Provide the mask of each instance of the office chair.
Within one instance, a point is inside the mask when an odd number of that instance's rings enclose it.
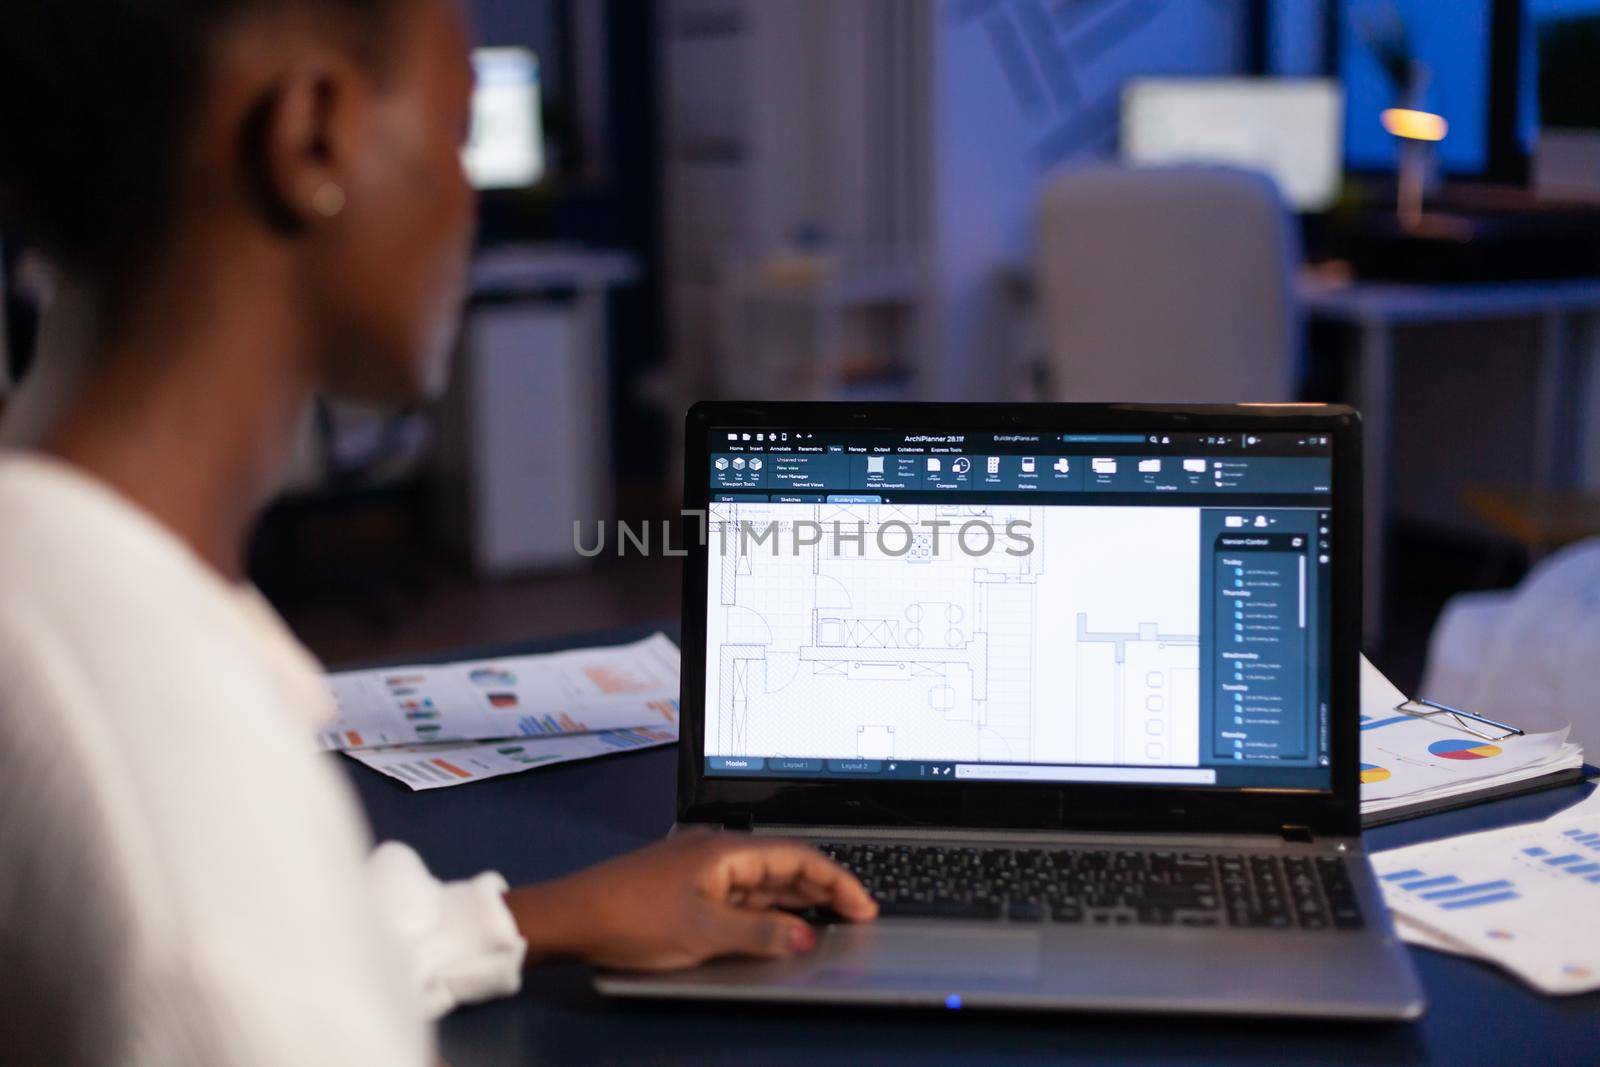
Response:
[[[1038,307],[1042,342],[1047,354],[1046,393],[1053,400],[1218,403],[1296,400],[1301,342],[1293,279],[1300,260],[1298,233],[1275,185],[1266,176],[1223,168],[1132,169],[1097,167],[1062,170],[1048,182],[1039,208],[1036,253]]]
[[[1538,563],[1515,589],[1458,594],[1445,604],[1429,641],[1427,667],[1418,694],[1510,722],[1531,732],[1554,730],[1571,723],[1571,740],[1581,743],[1590,754],[1600,748],[1600,706],[1594,699],[1594,652],[1600,645],[1600,540],[1599,536],[1563,547]]]

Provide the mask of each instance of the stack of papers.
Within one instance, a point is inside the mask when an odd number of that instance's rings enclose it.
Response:
[[[1568,729],[1509,737],[1491,742],[1462,729],[1451,715],[1416,716],[1395,710],[1408,699],[1363,656],[1361,663],[1361,811],[1368,826],[1402,814],[1452,806],[1450,800],[1495,793],[1519,783],[1567,772],[1577,775],[1583,764],[1582,748],[1568,741]]]
[[[660,633],[630,644],[537,655],[343,672],[328,675],[337,706],[337,717],[317,737],[322,748],[338,751],[419,791],[523,771],[533,767],[673,743],[678,739],[678,648]]]
[[[1496,963],[1544,993],[1569,994],[1600,989],[1600,792],[1545,821],[1442,840],[1376,854],[1371,857],[1386,901],[1396,917],[1398,933],[1409,942]]]

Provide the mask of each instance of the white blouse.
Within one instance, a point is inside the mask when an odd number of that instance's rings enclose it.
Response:
[[[515,992],[525,949],[504,902],[505,882],[497,873],[441,885],[405,845],[389,842],[374,852],[359,805],[329,756],[313,751],[312,731],[333,709],[318,665],[254,589],[230,586],[160,524],[109,488],[59,461],[0,450],[0,1042],[27,1061],[151,1064],[430,1064],[434,1058],[430,1020],[462,1002]]]

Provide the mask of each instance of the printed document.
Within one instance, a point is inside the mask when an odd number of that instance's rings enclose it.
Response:
[[[679,651],[670,639],[659,633],[631,644],[434,665],[405,666],[334,673],[328,677],[338,708],[336,719],[317,735],[324,749],[345,750],[449,741],[570,735],[645,726],[677,732]]]
[[[1457,837],[1376,854],[1371,857],[1387,903],[1399,920],[1399,932],[1407,940],[1497,963],[1543,993],[1570,994],[1600,989],[1600,805],[1590,801],[1561,812],[1546,821]]]
[[[349,750],[345,755],[405,784],[414,791],[431,790],[524,771],[532,768],[670,744],[678,739],[676,724],[669,727],[648,726],[586,734],[463,743],[452,742]]]
[[[1454,716],[1447,714],[1416,715],[1396,710],[1407,698],[1363,656],[1361,663],[1361,793],[1363,813],[1368,814],[1409,803],[1464,794],[1582,764],[1581,750],[1567,742],[1568,729],[1508,737],[1491,742],[1464,729]],[[1473,729],[1493,735],[1493,728],[1465,719]]]

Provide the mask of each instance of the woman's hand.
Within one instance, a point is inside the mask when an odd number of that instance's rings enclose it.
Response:
[[[801,919],[778,909],[826,906],[850,921],[871,921],[878,907],[856,878],[811,847],[793,841],[693,830],[561,879],[512,890],[506,897],[521,934],[527,939],[529,964],[555,958],[575,958],[607,968],[657,972],[688,967],[720,955],[778,958],[809,950],[815,943],[815,931]]]

